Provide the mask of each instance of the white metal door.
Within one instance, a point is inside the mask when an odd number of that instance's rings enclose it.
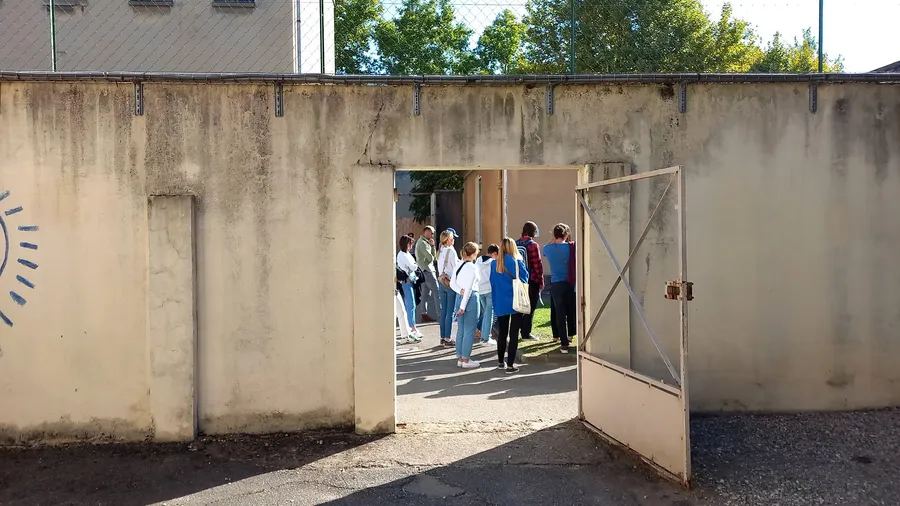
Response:
[[[618,164],[619,175],[588,166],[582,173],[576,192],[577,217],[580,242],[577,257],[579,306],[578,333],[579,411],[584,423],[610,442],[631,450],[664,475],[689,487],[691,479],[690,435],[687,366],[688,337],[687,302],[692,300],[692,283],[687,282],[684,172],[681,166],[634,174],[625,174],[624,165]],[[665,290],[646,289],[652,254],[647,252],[643,289],[636,293],[629,281],[629,268],[634,267],[637,254],[652,229],[654,237],[666,234],[673,246],[654,258],[666,257],[667,267]],[[646,344],[636,343],[638,337],[650,340],[656,351],[659,377],[635,370],[631,352],[636,349],[651,350]],[[631,231],[632,209],[645,209],[649,216],[639,236],[634,240]],[[640,181],[654,186],[643,194],[649,206],[631,205],[632,186]],[[659,313],[673,312],[655,319],[649,318],[644,306],[651,306]],[[608,287],[605,297],[591,297],[591,289]],[[666,342],[670,352],[679,351],[678,364],[673,365],[667,354]],[[661,195],[654,206],[651,196],[662,188]],[[616,291],[620,284],[627,293],[627,299]],[[658,334],[652,323],[659,323],[663,332]],[[618,260],[625,254],[629,255],[623,265]],[[660,303],[650,297],[669,300]],[[660,232],[663,225],[669,228],[668,232]],[[618,240],[618,257],[614,244]]]

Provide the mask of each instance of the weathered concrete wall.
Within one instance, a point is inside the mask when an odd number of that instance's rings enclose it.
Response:
[[[285,117],[275,118],[271,85],[144,84],[145,115],[133,116],[133,86],[118,84],[0,82],[0,175],[10,195],[1,202],[24,210],[5,216],[12,255],[40,268],[10,260],[0,278],[1,287],[27,299],[25,306],[12,297],[0,309],[15,324],[0,334],[0,422],[5,438],[105,435],[131,439],[154,435],[153,381],[159,361],[151,359],[147,318],[156,288],[148,280],[148,198],[152,195],[195,195],[197,385],[199,429],[209,432],[285,430],[356,423],[358,430],[387,430],[393,426],[392,255],[395,243],[391,167],[454,166],[578,165],[604,161],[628,163],[637,172],[679,163],[686,166],[690,278],[696,283],[696,300],[691,307],[691,398],[694,409],[837,409],[900,404],[900,344],[890,332],[900,321],[899,266],[893,261],[900,235],[892,220],[900,211],[900,142],[900,87],[852,84],[820,86],[818,114],[809,114],[806,85],[778,84],[691,86],[689,112],[680,115],[669,88],[654,86],[557,88],[555,114],[545,114],[543,87],[425,87],[419,117],[410,114],[411,87],[298,86],[285,88]],[[656,313],[672,250],[671,213],[648,239],[652,247],[630,279]],[[634,335],[630,347],[632,366],[662,377],[651,343]],[[630,195],[630,237],[640,231],[652,201],[652,186]],[[670,315],[653,321],[674,330],[663,338],[670,351],[678,343]],[[20,242],[34,242],[40,248],[16,247]]]

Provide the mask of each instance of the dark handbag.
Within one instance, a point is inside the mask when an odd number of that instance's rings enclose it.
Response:
[[[408,280],[409,278],[408,274],[406,273],[398,267],[397,269],[396,267],[396,275],[398,282],[404,282]]]

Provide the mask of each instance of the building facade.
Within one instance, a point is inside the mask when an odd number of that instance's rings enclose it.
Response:
[[[333,0],[321,4],[294,0],[54,0],[54,16],[51,24],[49,0],[3,0],[0,4],[0,70],[33,71],[49,71],[53,69],[54,45],[57,71],[210,72],[309,73],[334,73],[334,35]],[[319,10],[321,5],[325,15],[320,21]]]

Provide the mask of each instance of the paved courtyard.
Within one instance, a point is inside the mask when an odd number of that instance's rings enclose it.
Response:
[[[455,349],[439,346],[439,328],[435,323],[418,327],[425,337],[420,343],[397,345],[397,422],[411,424],[477,421],[490,422],[557,422],[569,420],[577,416],[577,380],[575,363],[522,362],[519,373],[511,374],[496,370],[497,356],[496,345],[476,345],[473,350],[473,358],[481,362],[483,367],[475,369],[456,368]]]

